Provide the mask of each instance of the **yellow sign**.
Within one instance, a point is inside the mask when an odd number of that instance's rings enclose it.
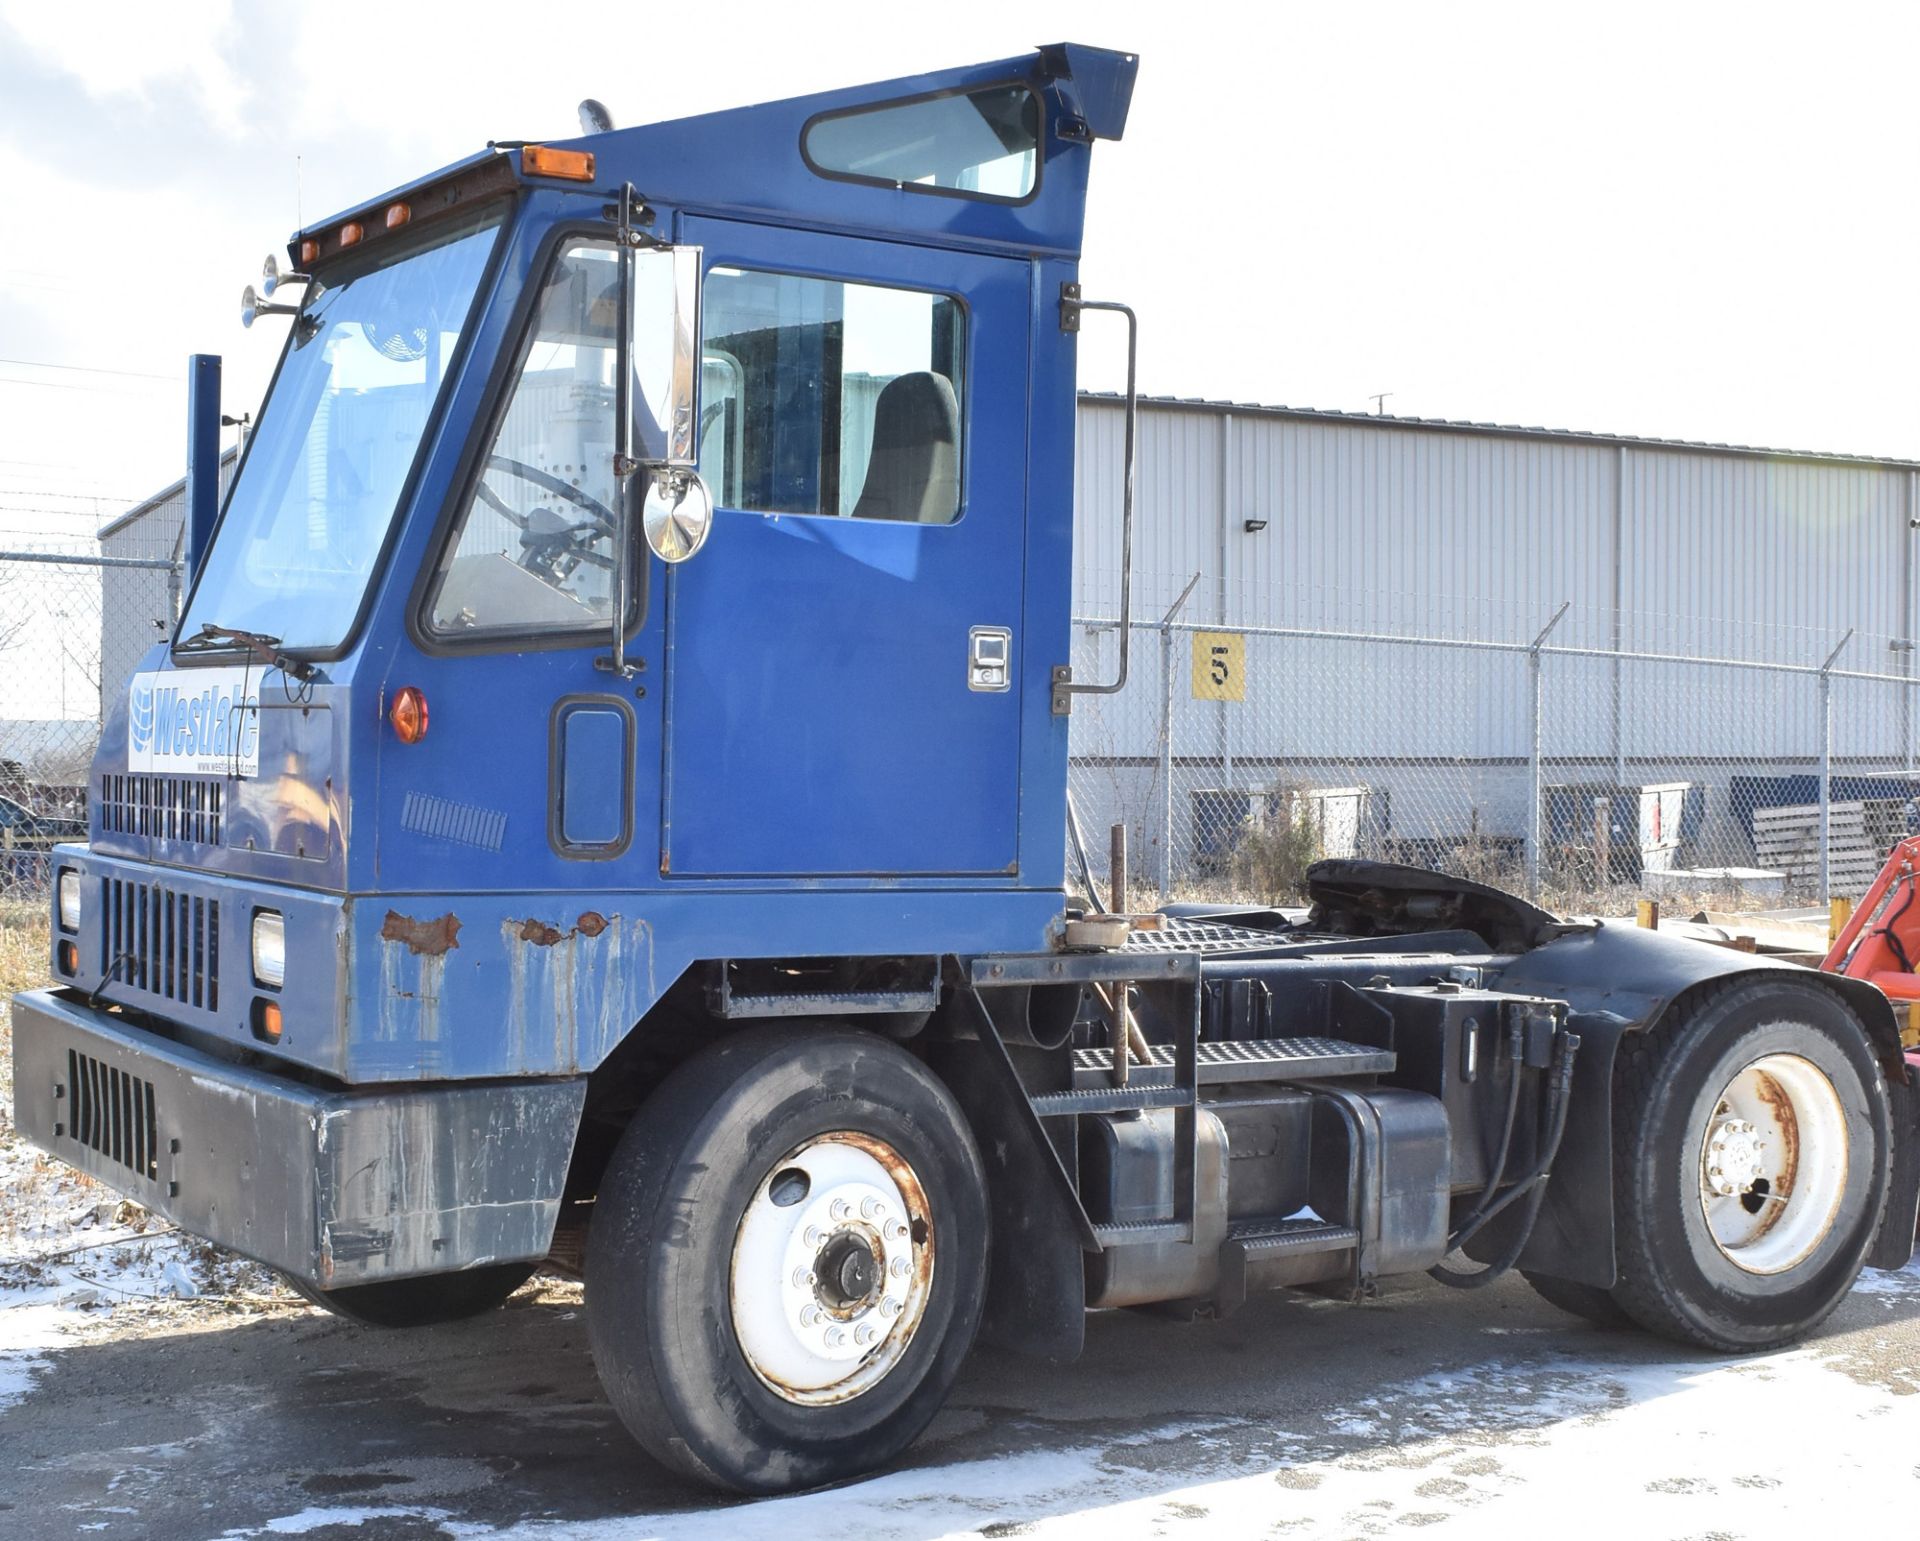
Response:
[[[1193,635],[1191,683],[1192,697],[1200,700],[1245,701],[1245,635],[1235,632],[1195,631]]]

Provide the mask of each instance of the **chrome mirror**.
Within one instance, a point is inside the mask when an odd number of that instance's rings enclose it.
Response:
[[[644,464],[690,470],[696,464],[696,395],[699,375],[701,247],[676,246],[637,250],[632,253],[631,353],[635,372],[633,456]]]
[[[653,469],[642,507],[642,532],[649,550],[667,564],[674,564],[688,560],[702,548],[713,524],[713,505],[709,489],[696,470],[663,466]]]

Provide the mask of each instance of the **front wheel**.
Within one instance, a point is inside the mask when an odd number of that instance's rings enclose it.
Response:
[[[1888,1090],[1859,1019],[1836,997],[1820,987],[1770,979],[1737,981],[1705,993],[1666,1024],[1622,1044],[1615,1082],[1618,1279],[1609,1297],[1642,1327],[1685,1342],[1734,1352],[1775,1347],[1804,1335],[1826,1318],[1853,1285],[1879,1227],[1890,1189],[1891,1116]]]
[[[944,1086],[903,1048],[866,1033],[805,1026],[743,1031],[676,1069],[633,1119],[603,1175],[588,1243],[586,1286],[592,1354],[610,1399],[632,1434],[661,1464],[718,1487],[755,1494],[814,1486],[868,1470],[901,1452],[937,1413],[970,1346],[982,1309],[988,1236],[984,1173],[963,1116]]]

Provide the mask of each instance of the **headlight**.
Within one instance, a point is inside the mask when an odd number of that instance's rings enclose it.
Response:
[[[64,869],[59,873],[57,881],[58,914],[60,929],[69,932],[78,932],[81,922],[81,886],[79,873],[70,869]]]
[[[284,918],[279,912],[256,911],[253,918],[251,943],[253,976],[257,984],[277,988],[283,985],[285,974],[285,947]]]

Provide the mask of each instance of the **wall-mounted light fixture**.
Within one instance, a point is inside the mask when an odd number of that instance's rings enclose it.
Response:
[[[1246,533],[1259,533],[1266,529],[1269,521],[1263,518],[1246,518],[1243,522],[1243,528]]]

